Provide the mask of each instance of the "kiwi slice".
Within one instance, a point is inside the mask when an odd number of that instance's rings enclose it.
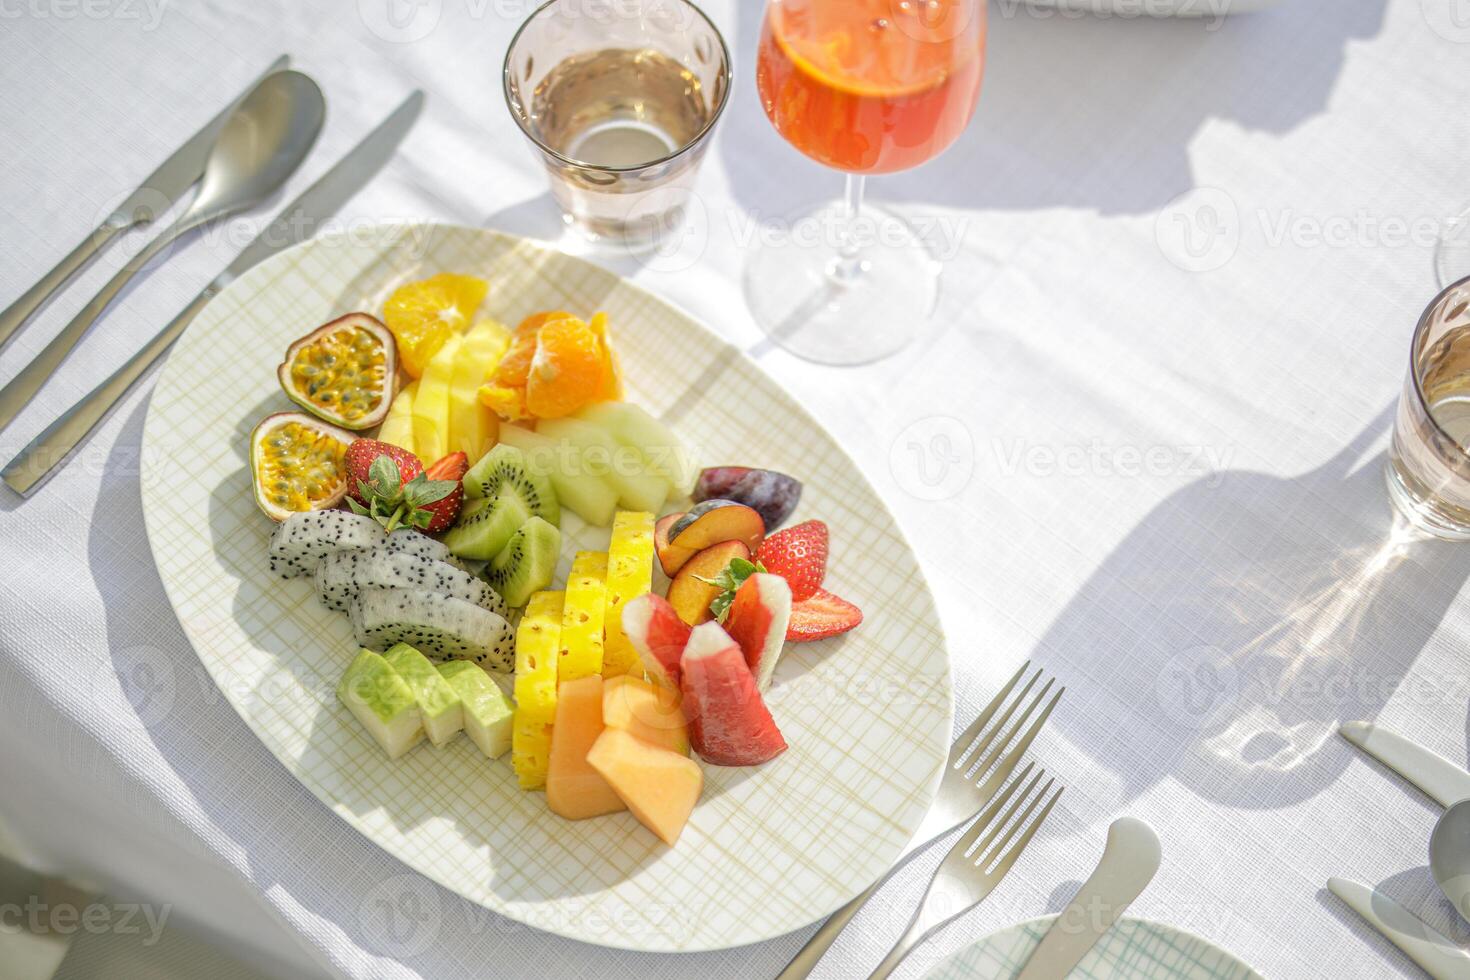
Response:
[[[506,483],[496,495],[470,502],[462,512],[457,522],[445,535],[444,543],[456,557],[478,560],[489,560],[498,555],[518,529],[533,515],[512,484]]]
[[[534,592],[544,589],[552,582],[560,551],[561,535],[557,528],[539,517],[532,516],[517,529],[503,549],[490,561],[481,574],[511,607],[522,607]]]
[[[503,443],[495,446],[470,469],[463,480],[466,499],[494,499],[505,487],[511,487],[532,514],[554,526],[559,526],[560,507],[545,470],[532,467],[521,450]]]

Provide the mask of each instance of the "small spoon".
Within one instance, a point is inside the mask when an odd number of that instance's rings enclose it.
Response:
[[[1430,839],[1430,869],[1442,891],[1463,918],[1470,920],[1470,800],[1463,800],[1448,807],[1437,822]]]
[[[0,393],[0,429],[9,424],[59,366],[89,328],[140,269],[186,232],[213,220],[244,211],[263,201],[282,186],[305,158],[323,125],[325,106],[321,90],[308,76],[294,71],[282,71],[267,76],[239,104],[224,125],[207,160],[199,192],[187,211],[127,263],[51,342]]]

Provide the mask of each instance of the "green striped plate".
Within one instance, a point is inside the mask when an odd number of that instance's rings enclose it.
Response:
[[[1126,918],[1117,922],[1068,977],[1073,980],[1262,980],[1259,974],[1233,955],[1203,939],[1170,926],[1141,919]],[[929,974],[926,980],[1002,980],[1016,975],[1055,919],[1055,915],[1024,922],[996,933],[948,957]]]

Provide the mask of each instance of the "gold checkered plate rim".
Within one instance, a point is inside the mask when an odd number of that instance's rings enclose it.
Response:
[[[910,547],[880,498],[833,438],[756,365],[684,312],[592,263],[508,234],[447,225],[414,224],[323,236],[262,262],[215,298],[176,344],[153,393],[143,439],[142,497],[149,542],[171,604],[204,665],[240,716],[287,769],[349,824],[410,867],[465,898],[522,923],[589,943],[646,951],[708,951],[770,939],[815,921],[857,895],[896,858],[929,807],[947,751],[953,712],[948,658],[933,599]],[[666,848],[626,813],[572,823],[551,815],[541,794],[518,790],[507,758],[488,761],[464,738],[439,751],[426,745],[390,762],[334,697],[335,685],[355,649],[349,623],[317,603],[309,579],[281,581],[267,571],[269,522],[253,504],[248,464],[248,432],[265,415],[295,408],[276,385],[275,370],[289,342],[329,319],[356,310],[380,311],[385,296],[398,284],[444,271],[480,274],[492,284],[484,311],[509,324],[538,309],[606,310],[627,377],[628,398],[669,421],[705,462],[765,466],[798,475],[806,489],[793,521],[818,516],[831,527],[832,557],[827,586],[863,607],[866,622],[846,637],[787,647],[767,700],[791,748],[758,769],[706,767],[706,790],[676,848]],[[608,533],[566,514],[560,583],[577,548],[605,549]]]

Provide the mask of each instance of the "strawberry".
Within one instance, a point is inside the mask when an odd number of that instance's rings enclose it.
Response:
[[[349,480],[349,496],[363,506],[369,505],[367,497],[361,488],[361,484],[369,482],[372,464],[380,456],[387,456],[396,464],[400,481],[406,484],[423,472],[423,464],[415,454],[398,446],[372,439],[359,438],[350,445],[344,458]]]
[[[373,517],[390,532],[399,527],[411,527],[426,533],[435,533],[448,528],[457,515],[463,495],[462,478],[467,468],[464,453],[452,454],[434,464],[437,473],[453,479],[430,479],[416,455],[395,446],[369,439],[359,439],[350,446],[345,458],[349,474],[353,481],[347,503],[353,512]]]
[[[793,602],[800,603],[818,593],[824,579],[828,554],[828,528],[821,520],[810,520],[777,532],[766,538],[758,549],[756,560],[765,570],[785,577],[791,589]]]
[[[466,453],[454,452],[438,460],[425,470],[425,476],[431,481],[451,481],[456,485],[449,495],[427,507],[433,516],[430,524],[424,529],[425,533],[434,534],[448,529],[458,515],[463,499],[463,488],[462,481],[469,468]]]
[[[805,642],[823,639],[849,631],[861,623],[864,614],[856,606],[825,590],[819,589],[812,596],[792,606],[786,637],[787,642]]]

